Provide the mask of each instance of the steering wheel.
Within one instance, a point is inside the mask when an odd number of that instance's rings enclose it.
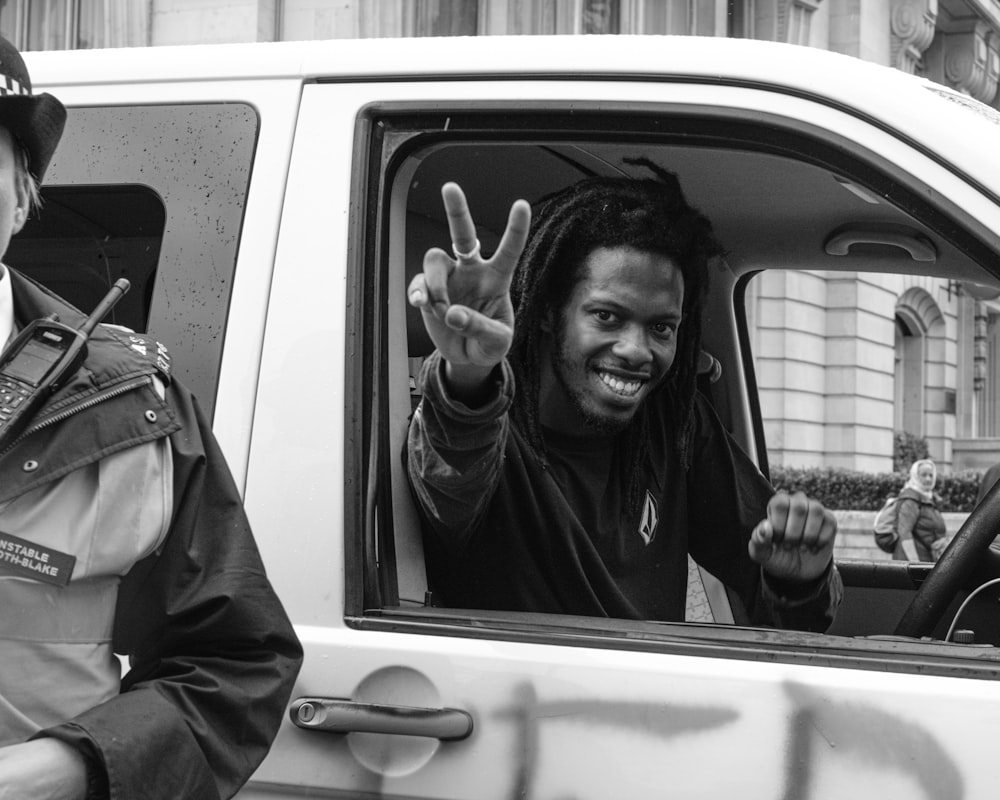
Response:
[[[929,636],[961,589],[984,560],[991,544],[1000,530],[1000,481],[991,488],[984,498],[974,509],[951,541],[922,584],[894,630],[895,635],[913,637]]]

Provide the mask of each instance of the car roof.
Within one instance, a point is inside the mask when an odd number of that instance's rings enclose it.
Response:
[[[504,36],[365,39],[214,45],[164,46],[122,49],[32,52],[25,54],[36,87],[156,81],[281,79],[325,80],[506,79],[616,79],[697,82],[763,88],[810,99],[866,119],[923,148],[967,176],[973,176],[995,197],[1000,197],[1000,159],[995,158],[995,144],[1000,134],[1000,112],[936,83],[897,70],[817,48],[754,40],[693,36]]]

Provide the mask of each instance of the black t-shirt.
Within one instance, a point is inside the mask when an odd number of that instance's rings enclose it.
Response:
[[[760,597],[760,569],[747,554],[747,542],[753,526],[764,517],[773,488],[730,437],[704,398],[699,397],[695,407],[694,457],[689,472],[682,469],[665,412],[653,407],[650,421],[649,460],[641,476],[642,503],[634,512],[625,510],[623,482],[617,478],[624,467],[620,443],[612,437],[568,437],[545,431],[549,462],[544,468],[513,424],[506,443],[499,483],[476,529],[460,544],[443,536],[428,536],[427,560],[431,585],[443,604],[455,607],[513,610],[672,621],[685,619],[688,554],[740,595],[751,621],[770,624]]]

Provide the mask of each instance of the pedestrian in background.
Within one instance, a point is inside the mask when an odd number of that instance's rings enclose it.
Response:
[[[945,523],[940,508],[940,498],[934,491],[937,480],[936,466],[931,459],[921,459],[911,465],[909,477],[899,496],[897,515],[897,533],[906,550],[906,542],[912,540],[917,560],[935,562],[940,556],[948,542]]]
[[[265,756],[278,729],[303,655],[292,625],[266,576],[237,488],[206,419],[193,396],[171,374],[168,350],[149,336],[101,325],[90,335],[84,360],[38,411],[31,426],[0,454],[0,797],[22,800],[217,800],[234,795]],[[24,61],[11,43],[0,37],[0,257],[39,202],[38,186],[62,133],[67,114],[61,102],[47,93],[33,94]],[[83,313],[7,264],[0,264],[0,349],[31,321],[47,317],[78,329]],[[5,389],[5,405],[27,394]],[[23,371],[25,381],[37,382],[35,367]],[[124,678],[116,653],[129,658]]]

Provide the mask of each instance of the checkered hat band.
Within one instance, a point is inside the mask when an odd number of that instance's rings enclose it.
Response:
[[[15,95],[25,95],[29,92],[24,88],[20,82],[8,76],[4,76],[4,80],[2,84],[0,84],[0,96]]]

